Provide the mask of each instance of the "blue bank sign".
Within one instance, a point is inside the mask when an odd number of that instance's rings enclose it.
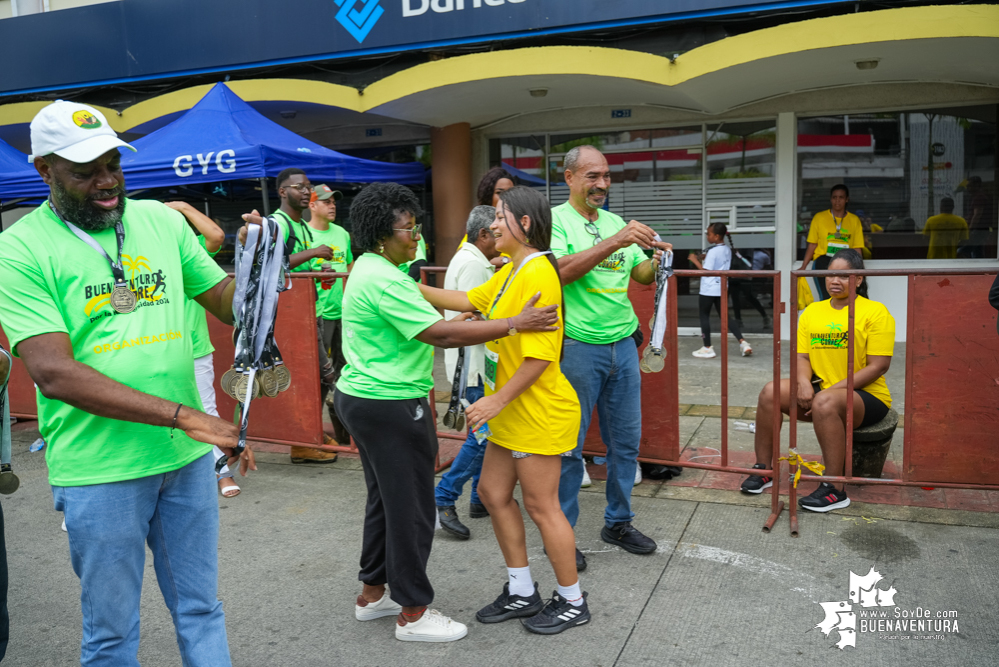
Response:
[[[291,3],[276,3],[271,0],[123,0],[0,20],[0,63],[18,63],[18,67],[5,67],[0,80],[0,95],[4,95],[229,71],[265,66],[422,49],[622,26],[662,23],[682,19],[757,11],[772,11],[791,6],[829,4],[831,0],[798,0],[764,3],[754,0],[296,0]]]

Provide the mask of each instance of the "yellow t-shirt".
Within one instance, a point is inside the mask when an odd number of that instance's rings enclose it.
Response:
[[[822,379],[821,389],[826,389],[847,377],[846,371],[848,351],[846,347],[848,320],[848,308],[834,309],[830,299],[809,305],[800,315],[798,325],[798,353],[807,353],[814,374]],[[858,296],[855,305],[855,339],[854,372],[866,367],[868,354],[876,356],[893,356],[893,347],[895,335],[895,321],[883,304]],[[855,388],[866,391],[890,407],[891,397],[883,375],[869,385]]]
[[[488,423],[493,434],[489,441],[508,449],[542,455],[557,455],[570,450],[576,446],[580,424],[581,410],[577,395],[559,366],[563,336],[562,319],[558,330],[553,332],[525,332],[486,343],[486,376],[491,375],[490,356],[498,355],[492,388],[487,378],[485,392],[487,396],[496,393],[508,382],[527,357],[551,362],[538,379]],[[495,305],[494,299],[513,270],[512,262],[503,267],[486,283],[469,291],[468,298],[475,307],[491,319],[501,319],[518,315],[531,297],[540,292],[537,308],[557,303],[561,312],[561,289],[559,279],[547,256],[539,256],[526,263],[508,285]]]
[[[953,259],[957,257],[956,253],[959,242],[969,238],[969,232],[968,225],[964,218],[951,214],[939,214],[928,219],[922,231],[923,235],[930,236],[927,259]]]
[[[817,245],[814,257],[817,258],[828,254],[833,255],[839,248],[829,252],[829,236],[834,235],[839,237],[837,242],[851,248],[864,248],[864,241],[861,220],[852,213],[846,212],[843,218],[834,218],[830,209],[815,214],[812,220],[807,237],[807,243],[813,243]],[[839,231],[837,235],[837,223],[839,223]]]

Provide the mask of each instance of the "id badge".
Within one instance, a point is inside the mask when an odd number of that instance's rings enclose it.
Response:
[[[484,379],[487,386],[494,391],[496,390],[496,385],[497,369],[499,361],[499,354],[491,349],[487,346],[485,350],[484,369]]]
[[[849,249],[849,238],[841,235],[833,234],[829,234],[827,237],[827,256],[833,256],[840,250]]]

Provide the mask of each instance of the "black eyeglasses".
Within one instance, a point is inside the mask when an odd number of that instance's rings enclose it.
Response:
[[[593,244],[594,246],[602,242],[603,240],[596,225],[592,222],[588,221],[584,225],[584,229],[589,233],[594,236],[594,240]]]

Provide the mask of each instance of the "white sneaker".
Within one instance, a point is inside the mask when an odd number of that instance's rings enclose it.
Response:
[[[751,356],[753,351],[750,345],[747,341],[744,340],[740,342],[740,349],[743,357]]]
[[[395,635],[398,640],[405,641],[438,642],[447,642],[459,640],[467,635],[467,626],[448,617],[435,610],[427,609],[421,618],[417,621],[408,623],[403,626],[396,624]]]
[[[397,616],[402,610],[402,606],[392,600],[389,595],[387,588],[381,599],[373,603],[369,603],[363,607],[355,603],[355,618],[359,621],[367,621],[390,616]]]
[[[634,482],[634,486],[639,485],[642,481],[642,472],[640,463],[636,465],[636,472]]]
[[[692,353],[694,357],[706,359],[715,358],[716,354],[712,347],[702,347]]]
[[[583,478],[581,484],[581,488],[588,488],[592,485],[592,481],[589,475],[584,462]]]

